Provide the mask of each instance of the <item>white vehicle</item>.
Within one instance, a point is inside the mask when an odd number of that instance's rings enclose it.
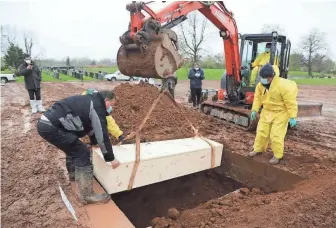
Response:
[[[149,83],[147,84],[155,85],[155,80],[152,78],[146,78],[138,77],[134,77],[134,80],[139,82],[142,81]]]
[[[0,74],[1,84],[1,85],[5,85],[7,82],[14,81],[16,80],[14,74]]]
[[[104,78],[105,79],[109,81],[113,81],[111,82],[118,81],[134,81],[134,77],[130,76],[132,77],[124,75],[123,75],[119,70],[114,73],[105,75]]]

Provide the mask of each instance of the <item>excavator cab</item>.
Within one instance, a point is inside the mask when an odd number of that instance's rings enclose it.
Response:
[[[288,72],[289,60],[291,44],[290,40],[287,39],[286,36],[278,35],[277,32],[273,32],[269,34],[246,34],[241,36],[240,49],[242,70],[246,70],[246,68],[250,68],[250,63],[253,63],[259,54],[265,53],[265,48],[266,44],[270,43],[272,45],[270,58],[269,61],[272,65],[274,64],[278,66],[280,73],[280,77],[287,78]],[[245,76],[244,71],[242,75]],[[246,79],[249,80],[249,78]]]
[[[260,80],[259,71],[261,68],[261,66],[257,66],[253,70],[252,64],[257,58],[257,57],[265,52],[265,48],[267,44],[271,44],[270,58],[268,62],[278,67],[280,77],[287,78],[289,66],[289,59],[291,46],[291,42],[285,36],[281,35],[274,31],[274,32],[267,34],[247,34],[240,36],[240,47],[241,69],[241,85],[239,93],[240,97],[240,100],[245,100],[245,104],[252,104],[253,100],[248,98],[251,96],[245,96],[254,92],[256,86]]]

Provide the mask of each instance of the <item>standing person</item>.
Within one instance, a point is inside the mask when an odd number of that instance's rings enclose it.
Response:
[[[23,76],[24,76],[25,86],[28,92],[30,100],[31,109],[33,114],[37,112],[45,112],[45,110],[43,106],[42,107],[41,92],[40,83],[42,79],[41,76],[41,72],[37,65],[34,63],[29,55],[25,55],[24,63],[20,65],[19,70],[19,74]]]
[[[201,98],[202,94],[202,80],[204,80],[204,73],[203,69],[199,68],[199,65],[196,63],[194,63],[194,67],[189,71],[188,77],[190,80],[190,85],[191,95],[193,103],[193,108],[195,109],[199,108]]]
[[[253,105],[252,107],[251,120],[256,120],[257,113],[262,106],[263,106],[257,128],[257,133],[254,144],[254,150],[249,153],[249,157],[254,157],[266,151],[269,141],[271,141],[271,148],[274,154],[274,156],[270,159],[269,163],[274,165],[279,163],[283,156],[284,148],[284,140],[287,130],[289,121],[291,127],[295,127],[298,110],[297,100],[298,88],[296,82],[281,78],[277,75],[274,69],[276,67],[266,63],[260,70],[261,81],[257,86],[255,92]]]
[[[109,196],[106,192],[102,194],[97,194],[93,192],[93,166],[90,159],[90,151],[86,144],[85,144],[78,139],[88,135],[92,145],[98,144],[106,162],[110,162],[113,169],[117,168],[120,164],[114,155],[112,147],[108,134],[106,118],[112,111],[112,106],[115,102],[115,94],[111,91],[101,91],[88,96],[79,95],[66,98],[57,102],[43,114],[38,122],[37,127],[38,132],[41,137],[61,150],[68,156],[72,158],[75,168],[75,181],[79,191],[79,197],[83,204],[107,202],[109,200]]]

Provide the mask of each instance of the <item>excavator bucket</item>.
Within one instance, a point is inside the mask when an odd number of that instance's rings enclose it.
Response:
[[[144,45],[130,44],[123,45],[119,48],[117,56],[117,61],[118,67],[121,73],[125,75],[131,76],[135,76],[160,79],[168,77],[183,65],[183,60],[181,56],[178,52],[176,47],[173,41],[168,33],[161,33],[154,36],[149,43]]]

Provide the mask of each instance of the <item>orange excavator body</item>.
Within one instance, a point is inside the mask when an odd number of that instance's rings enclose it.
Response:
[[[117,55],[117,62],[120,72],[129,76],[138,76],[142,77],[163,79],[169,77],[184,64],[184,60],[178,52],[178,40],[175,32],[171,28],[184,21],[189,13],[197,10],[201,13],[219,29],[219,34],[223,41],[224,47],[226,75],[222,79],[221,83],[221,87],[216,96],[212,101],[206,101],[201,104],[201,110],[205,113],[234,123],[250,130],[254,130],[256,126],[256,121],[251,121],[249,116],[254,97],[254,87],[248,86],[242,80],[246,78],[242,72],[248,68],[241,65],[241,56],[239,50],[239,42],[238,29],[232,12],[228,11],[223,2],[224,1],[177,1],[171,3],[158,12],[154,12],[143,2],[132,2],[125,7],[131,14],[129,29],[120,38],[121,46]],[[258,43],[266,41],[272,43],[270,62],[273,66],[274,62],[278,39],[282,39],[283,45],[281,49],[281,77],[287,78],[290,49],[290,41],[283,36],[278,36],[277,32],[273,32],[269,34],[253,34],[248,36],[255,41],[246,40],[253,43],[253,47],[256,48]],[[313,108],[320,110],[314,114],[321,115],[322,104],[316,104]],[[146,18],[142,11],[144,11],[150,16]],[[225,78],[225,86],[222,82]]]

